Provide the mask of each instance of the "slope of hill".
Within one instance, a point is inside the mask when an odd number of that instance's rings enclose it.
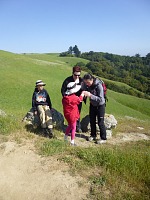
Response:
[[[23,116],[31,107],[31,99],[32,95],[35,85],[35,80],[41,79],[47,83],[46,88],[50,94],[52,101],[54,107],[62,113],[61,96],[60,91],[62,82],[66,77],[71,75],[72,71],[71,67],[79,61],[88,62],[84,59],[60,57],[56,54],[32,54],[22,55],[10,53],[8,52],[0,51],[0,73],[1,85],[0,92],[2,97],[4,97],[0,99],[0,109],[4,110],[7,113],[11,113],[15,115]],[[111,113],[119,117],[129,116],[134,118],[146,120],[150,119],[150,100],[141,99],[128,95],[117,93],[108,89],[108,98],[109,100],[107,104],[106,111],[107,113]],[[82,117],[88,113],[88,106],[83,105]]]

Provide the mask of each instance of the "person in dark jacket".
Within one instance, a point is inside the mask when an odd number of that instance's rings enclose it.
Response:
[[[44,88],[44,87],[46,84],[41,80],[37,80],[36,83],[35,90],[32,97],[32,107],[35,115],[39,114],[42,130],[42,131],[45,136],[47,136],[47,131],[50,138],[54,136],[53,135],[52,128],[53,128],[52,121],[52,117],[51,113],[52,105],[49,94],[48,93]]]
[[[82,88],[83,79],[80,77],[81,73],[81,68],[79,66],[75,66],[73,67],[72,76],[67,77],[64,81],[61,88],[61,92],[62,96],[65,96],[65,92],[67,91],[67,85],[71,82],[75,82],[76,84],[81,86],[81,89],[74,94],[79,97],[81,94],[84,88]],[[80,117],[77,121],[76,126],[76,132],[82,132],[81,130],[80,119]],[[81,113],[82,103],[81,101],[80,104],[78,106],[79,113]],[[86,101],[84,98],[84,102]]]
[[[99,79],[94,77],[90,74],[85,74],[83,78],[83,80],[86,86],[88,91],[85,91],[84,94],[85,96],[89,97],[90,101],[89,115],[90,117],[91,134],[88,139],[89,141],[96,140],[96,116],[98,119],[98,124],[100,131],[100,140],[97,140],[97,144],[101,144],[106,142],[107,138],[106,137],[106,130],[104,122],[105,110],[105,101],[103,88],[100,80]]]

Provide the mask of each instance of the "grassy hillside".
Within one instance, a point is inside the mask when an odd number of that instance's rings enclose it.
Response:
[[[22,55],[10,53],[8,52],[0,51],[0,73],[1,85],[0,92],[2,97],[0,100],[0,109],[4,110],[6,113],[16,115],[22,118],[26,112],[30,109],[31,105],[31,99],[35,84],[36,79],[41,79],[48,84],[44,87],[46,88],[50,94],[53,106],[53,107],[62,112],[61,97],[60,91],[62,82],[66,77],[71,75],[72,71],[72,66],[80,61],[85,62],[89,62],[85,60],[77,58],[67,58],[59,57],[58,54],[28,54]],[[109,100],[107,104],[106,111],[108,113],[114,114],[117,117],[123,117],[127,116],[142,120],[150,120],[150,101],[145,99],[140,99],[132,96],[114,92],[115,91],[108,90],[108,98]],[[82,117],[88,113],[88,106],[83,105]]]

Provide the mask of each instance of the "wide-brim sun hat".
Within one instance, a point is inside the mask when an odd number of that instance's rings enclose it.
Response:
[[[45,83],[41,80],[37,80],[36,82],[36,86],[45,86],[47,84]]]
[[[65,93],[66,95],[70,95],[75,93],[79,91],[81,89],[81,85],[77,85],[75,82],[71,82],[67,85],[67,89]]]

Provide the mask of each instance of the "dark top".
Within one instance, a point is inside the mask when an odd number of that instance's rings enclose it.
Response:
[[[37,111],[37,106],[40,105],[45,105],[49,106],[50,110],[52,108],[52,104],[50,98],[50,97],[47,91],[44,89],[42,91],[38,91],[36,87],[32,97],[32,107],[34,111]]]
[[[88,91],[92,94],[90,99],[90,103],[94,106],[99,106],[105,104],[104,92],[103,87],[100,80],[97,78],[95,78],[92,85],[89,87],[88,86]]]
[[[71,82],[75,82],[73,78],[73,76],[69,76],[71,77],[67,77],[64,81],[61,88],[61,92],[62,96],[65,96],[65,93],[67,89],[67,85]],[[77,85],[81,85],[81,89],[76,93],[75,94],[76,96],[80,96],[82,91],[83,91],[82,84],[83,86],[82,82],[83,84],[83,80],[80,76],[79,78],[79,83],[77,83]]]

